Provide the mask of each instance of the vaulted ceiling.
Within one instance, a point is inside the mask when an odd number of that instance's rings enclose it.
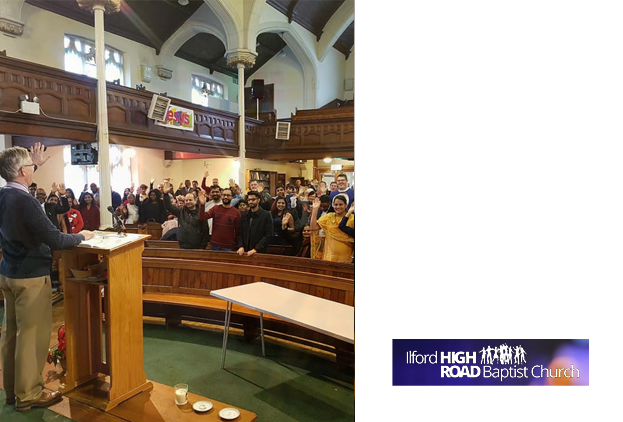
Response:
[[[123,0],[120,13],[108,14],[105,19],[105,30],[109,32],[154,48],[158,55],[163,45],[195,12],[203,4],[205,0],[190,0],[186,6],[180,5],[177,0]],[[319,40],[322,35],[323,29],[345,0],[267,0],[267,4],[287,16],[289,22],[296,22],[314,34]],[[215,35],[200,33],[191,38],[176,52],[176,56],[218,72],[237,77],[236,71],[226,65],[225,46]],[[93,14],[89,11],[80,8],[75,0],[25,0],[30,4],[92,26],[94,22]],[[258,36],[256,49],[258,54],[255,67],[245,70],[245,80],[287,45],[279,34],[265,33]],[[341,35],[333,47],[348,58],[354,44],[354,21]]]

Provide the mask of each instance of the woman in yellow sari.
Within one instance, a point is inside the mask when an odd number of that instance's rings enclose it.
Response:
[[[347,195],[337,195],[333,200],[333,211],[317,219],[318,210],[320,207],[320,199],[316,198],[313,204],[313,210],[311,218],[310,227],[312,231],[323,230],[325,234],[325,241],[322,259],[330,261],[351,263],[354,250],[354,238],[338,228],[343,218],[347,218],[345,226],[354,229],[354,216],[346,213],[346,209],[349,199]]]

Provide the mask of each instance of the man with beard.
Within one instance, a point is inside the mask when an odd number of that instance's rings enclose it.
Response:
[[[233,251],[236,245],[240,228],[241,215],[238,209],[234,208],[231,204],[233,193],[231,188],[224,188],[221,193],[222,204],[213,206],[206,213],[204,205],[207,199],[206,194],[201,190],[199,194],[199,220],[212,220],[211,229],[212,227],[210,246],[210,250]]]
[[[268,245],[273,233],[273,221],[270,213],[259,206],[261,198],[259,192],[251,191],[247,193],[247,201],[250,209],[241,215],[241,221],[240,230],[237,243],[238,249],[237,254],[251,256],[256,253],[266,253],[268,249]]]
[[[208,242],[208,231],[207,222],[198,220],[199,211],[193,194],[187,194],[185,198],[185,208],[179,208],[172,204],[171,194],[173,193],[172,185],[167,181],[163,187],[165,192],[164,197],[164,201],[165,207],[171,214],[176,216],[178,220],[178,228],[177,237],[180,247],[184,249],[206,249]]]
[[[36,197],[43,206],[43,208],[47,216],[54,226],[60,229],[60,223],[57,215],[65,213],[70,210],[70,206],[66,196],[66,191],[63,183],[62,182],[58,188],[56,183],[53,183],[52,187],[52,191],[46,201],[45,191],[41,188],[37,190],[37,195]],[[59,196],[56,194],[60,195],[60,205],[59,202]]]

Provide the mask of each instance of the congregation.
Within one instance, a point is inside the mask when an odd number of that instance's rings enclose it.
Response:
[[[218,178],[213,178],[208,186],[209,173],[205,172],[201,181],[187,179],[175,190],[169,178],[154,187],[155,180],[125,189],[122,195],[115,191],[111,192],[112,210],[125,225],[157,223],[163,227],[161,240],[178,241],[180,248],[235,251],[240,255],[250,256],[256,253],[269,253],[269,245],[287,246],[289,255],[340,262],[354,263],[354,186],[349,186],[347,174],[340,173],[329,185],[316,179],[276,185],[273,195],[261,180],[250,180],[247,193],[231,178],[226,186],[220,187]],[[95,182],[85,186],[79,195],[62,183],[53,183],[49,193],[34,183],[29,188],[30,194],[38,200],[51,222],[63,233],[77,233],[83,230],[97,230],[100,226],[99,200],[101,192]]]

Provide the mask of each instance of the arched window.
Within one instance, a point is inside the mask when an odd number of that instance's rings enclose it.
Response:
[[[191,75],[191,100],[193,103],[202,105],[208,107],[208,97],[213,97],[223,99],[224,97],[224,88],[222,84],[207,78],[197,75]]]
[[[65,35],[64,40],[64,48],[65,54],[64,58],[65,70],[75,73],[89,76],[95,78],[97,77],[95,58],[95,49],[93,41],[83,38],[71,35]],[[123,80],[123,53],[108,46],[107,46],[104,53],[105,59],[105,76],[107,81],[112,82],[119,79],[121,84]]]

